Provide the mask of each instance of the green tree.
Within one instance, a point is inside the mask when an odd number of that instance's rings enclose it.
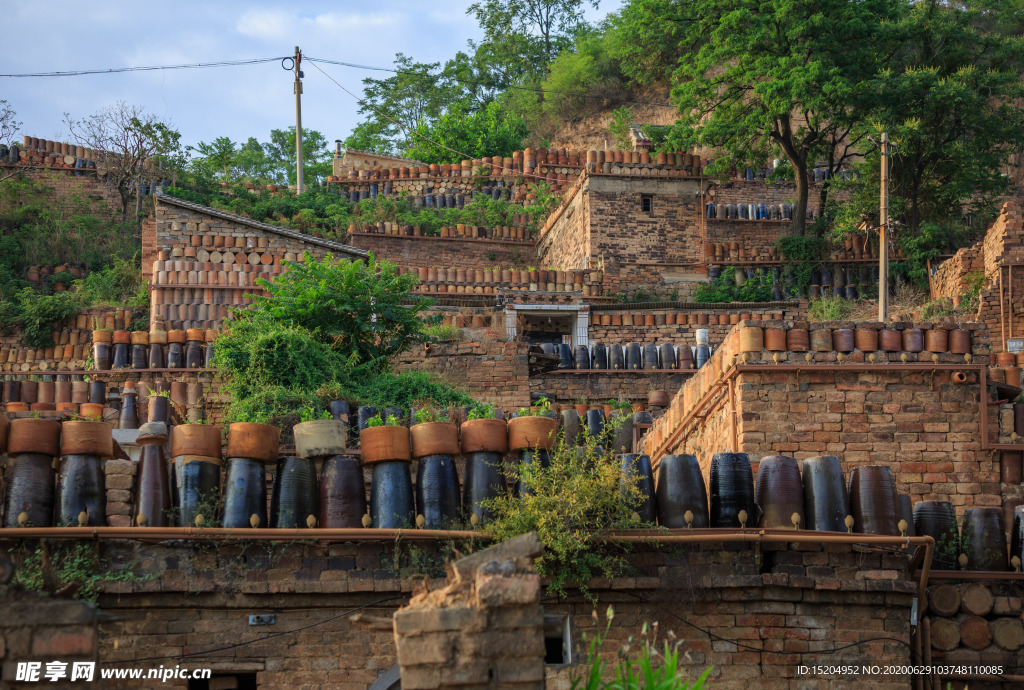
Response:
[[[467,13],[475,17],[484,32],[485,42],[492,46],[491,50],[502,55],[506,64],[515,65],[521,73],[539,78],[543,76],[548,66],[563,49],[571,45],[571,38],[584,22],[582,12],[584,0],[478,0],[467,9]],[[598,0],[589,0],[592,6],[598,7]]]
[[[633,83],[642,86],[668,83],[676,67],[679,57],[687,52],[682,49],[685,25],[685,4],[674,0],[632,0],[624,5],[620,13],[610,15],[608,20],[610,25],[606,30],[611,57],[618,62],[620,71]]]
[[[416,127],[412,138],[414,143],[406,153],[409,157],[428,163],[450,162],[463,159],[497,155],[508,156],[521,145],[523,139],[528,133],[525,121],[504,111],[497,102],[492,102],[481,110],[469,113],[464,105],[458,105],[451,108],[431,124],[421,123]]]
[[[270,141],[262,145],[263,152],[268,164],[272,181],[294,185],[296,181],[296,128],[292,126],[284,130],[275,129],[271,130]],[[332,162],[333,154],[325,136],[317,130],[304,130],[302,143],[304,179],[305,186],[316,186],[332,172]]]
[[[890,190],[895,217],[904,223],[908,238],[917,237],[924,223],[942,224],[967,214],[990,214],[996,201],[1008,188],[1011,180],[1003,174],[1013,155],[1024,151],[1024,113],[1019,104],[1024,95],[1024,84],[1020,72],[1020,56],[1024,54],[1024,39],[984,31],[984,12],[972,7],[957,7],[938,0],[921,0],[885,29],[884,52],[893,57],[871,82],[879,101],[869,120],[858,125],[859,132],[877,137],[885,130],[895,147],[890,160]],[[879,149],[868,151],[854,186],[865,189],[861,203],[848,210],[848,224],[855,224],[861,213],[876,212],[880,170]]]
[[[234,179],[235,158],[237,154],[236,144],[228,137],[217,137],[213,142],[209,143],[201,141],[192,149],[202,158],[198,159],[208,164],[210,170],[220,175],[220,179],[226,181]]]
[[[674,147],[709,146],[722,148],[735,162],[764,160],[772,151],[781,151],[794,169],[797,191],[792,227],[797,234],[804,233],[808,192],[808,170],[811,163],[839,138],[836,133],[850,128],[867,106],[862,84],[877,72],[882,56],[877,53],[876,40],[883,23],[906,7],[903,2],[830,0],[697,0],[681,5],[685,44],[692,46],[678,64],[672,97],[682,113],[671,139]]]

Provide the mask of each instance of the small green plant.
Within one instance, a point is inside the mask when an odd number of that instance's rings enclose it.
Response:
[[[657,640],[657,622],[650,626],[645,622],[641,629],[639,658],[630,660],[629,653],[635,638],[630,636],[626,644],[619,651],[614,680],[605,680],[605,663],[601,657],[600,652],[609,634],[614,614],[613,608],[609,606],[606,616],[607,621],[604,630],[588,640],[584,633],[584,640],[588,645],[587,659],[571,675],[572,690],[662,690],[703,690],[711,669],[706,669],[697,679],[691,682],[681,677],[679,665],[679,648],[682,642],[670,632],[668,636],[676,640],[672,644],[667,640],[659,647]],[[578,676],[580,668],[585,673]]]
[[[487,403],[475,403],[469,410],[467,417],[468,420],[485,419],[490,419],[494,417],[494,405]]]
[[[940,320],[955,313],[951,299],[945,297],[927,303],[922,306],[922,318],[929,321],[936,320]]]
[[[517,415],[521,417],[532,416],[545,416],[551,411],[551,403],[546,397],[542,396],[529,408],[520,408]]]
[[[367,420],[366,425],[368,427],[378,427],[385,426],[398,427],[402,426],[401,420],[399,417],[392,415],[387,415],[386,419],[382,419],[381,412]]]
[[[808,310],[808,320],[817,322],[824,321],[840,321],[849,317],[853,310],[852,302],[834,295],[819,298],[811,301]]]
[[[608,128],[612,135],[613,135],[620,150],[627,151],[631,149],[633,144],[631,133],[633,110],[630,106],[623,106],[612,111],[611,118]]]
[[[429,407],[425,407],[416,410],[414,413],[414,419],[417,424],[446,421],[443,414]]]
[[[97,585],[104,582],[120,581],[125,582],[143,581],[157,577],[153,574],[141,576],[134,571],[134,562],[126,567],[114,568],[100,557],[98,543],[83,541],[68,541],[52,545],[42,543],[27,554],[15,573],[15,581],[28,589],[39,591],[55,591],[71,585],[79,586],[72,596],[78,599],[94,602],[98,599]]]
[[[743,285],[737,285],[735,278],[736,267],[729,266],[724,268],[719,276],[708,283],[698,285],[694,290],[692,300],[698,303],[762,302],[772,301],[774,295],[771,275],[764,271],[757,271],[753,278],[746,279]]]
[[[306,422],[318,420],[332,419],[330,413],[326,410],[315,408],[317,407],[310,406],[303,408],[303,409],[300,415],[300,422]]]

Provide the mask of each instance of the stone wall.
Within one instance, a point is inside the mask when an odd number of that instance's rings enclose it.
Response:
[[[16,171],[27,179],[52,189],[56,198],[70,201],[76,196],[89,202],[94,210],[112,219],[120,217],[121,200],[117,189],[96,175],[95,169],[76,175],[73,170],[51,168],[43,166],[12,165],[0,163],[0,178]]]
[[[0,661],[2,665],[1,685],[6,688],[31,688],[43,685],[66,688],[95,688],[99,678],[98,663],[93,668],[92,682],[82,681],[70,682],[74,663],[97,663],[97,613],[94,606],[80,601],[55,598],[13,586],[0,585],[0,609],[5,613],[0,619]],[[32,682],[17,682],[18,663],[36,663],[37,675]],[[59,681],[46,678],[47,662],[59,661],[66,664]]]
[[[590,218],[589,192],[583,191],[587,178],[582,176],[569,192],[561,205],[546,222],[537,246],[540,265],[561,270],[571,270],[585,267],[591,255]]]

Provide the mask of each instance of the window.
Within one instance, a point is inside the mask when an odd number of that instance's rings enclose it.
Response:
[[[545,615],[544,619],[545,655],[545,663],[551,665],[563,665],[572,663],[572,642],[569,619],[566,615]]]
[[[651,213],[653,205],[653,195],[643,194],[645,195],[641,195],[641,211],[647,213]]]

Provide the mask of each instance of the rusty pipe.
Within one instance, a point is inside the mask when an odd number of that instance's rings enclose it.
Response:
[[[156,539],[161,540],[193,538],[219,540],[259,541],[272,540],[363,541],[451,539],[491,538],[484,533],[475,531],[402,529],[344,528],[279,529],[269,528],[245,529],[180,527],[31,527],[27,528],[0,528],[0,539],[41,538],[142,539]]]

